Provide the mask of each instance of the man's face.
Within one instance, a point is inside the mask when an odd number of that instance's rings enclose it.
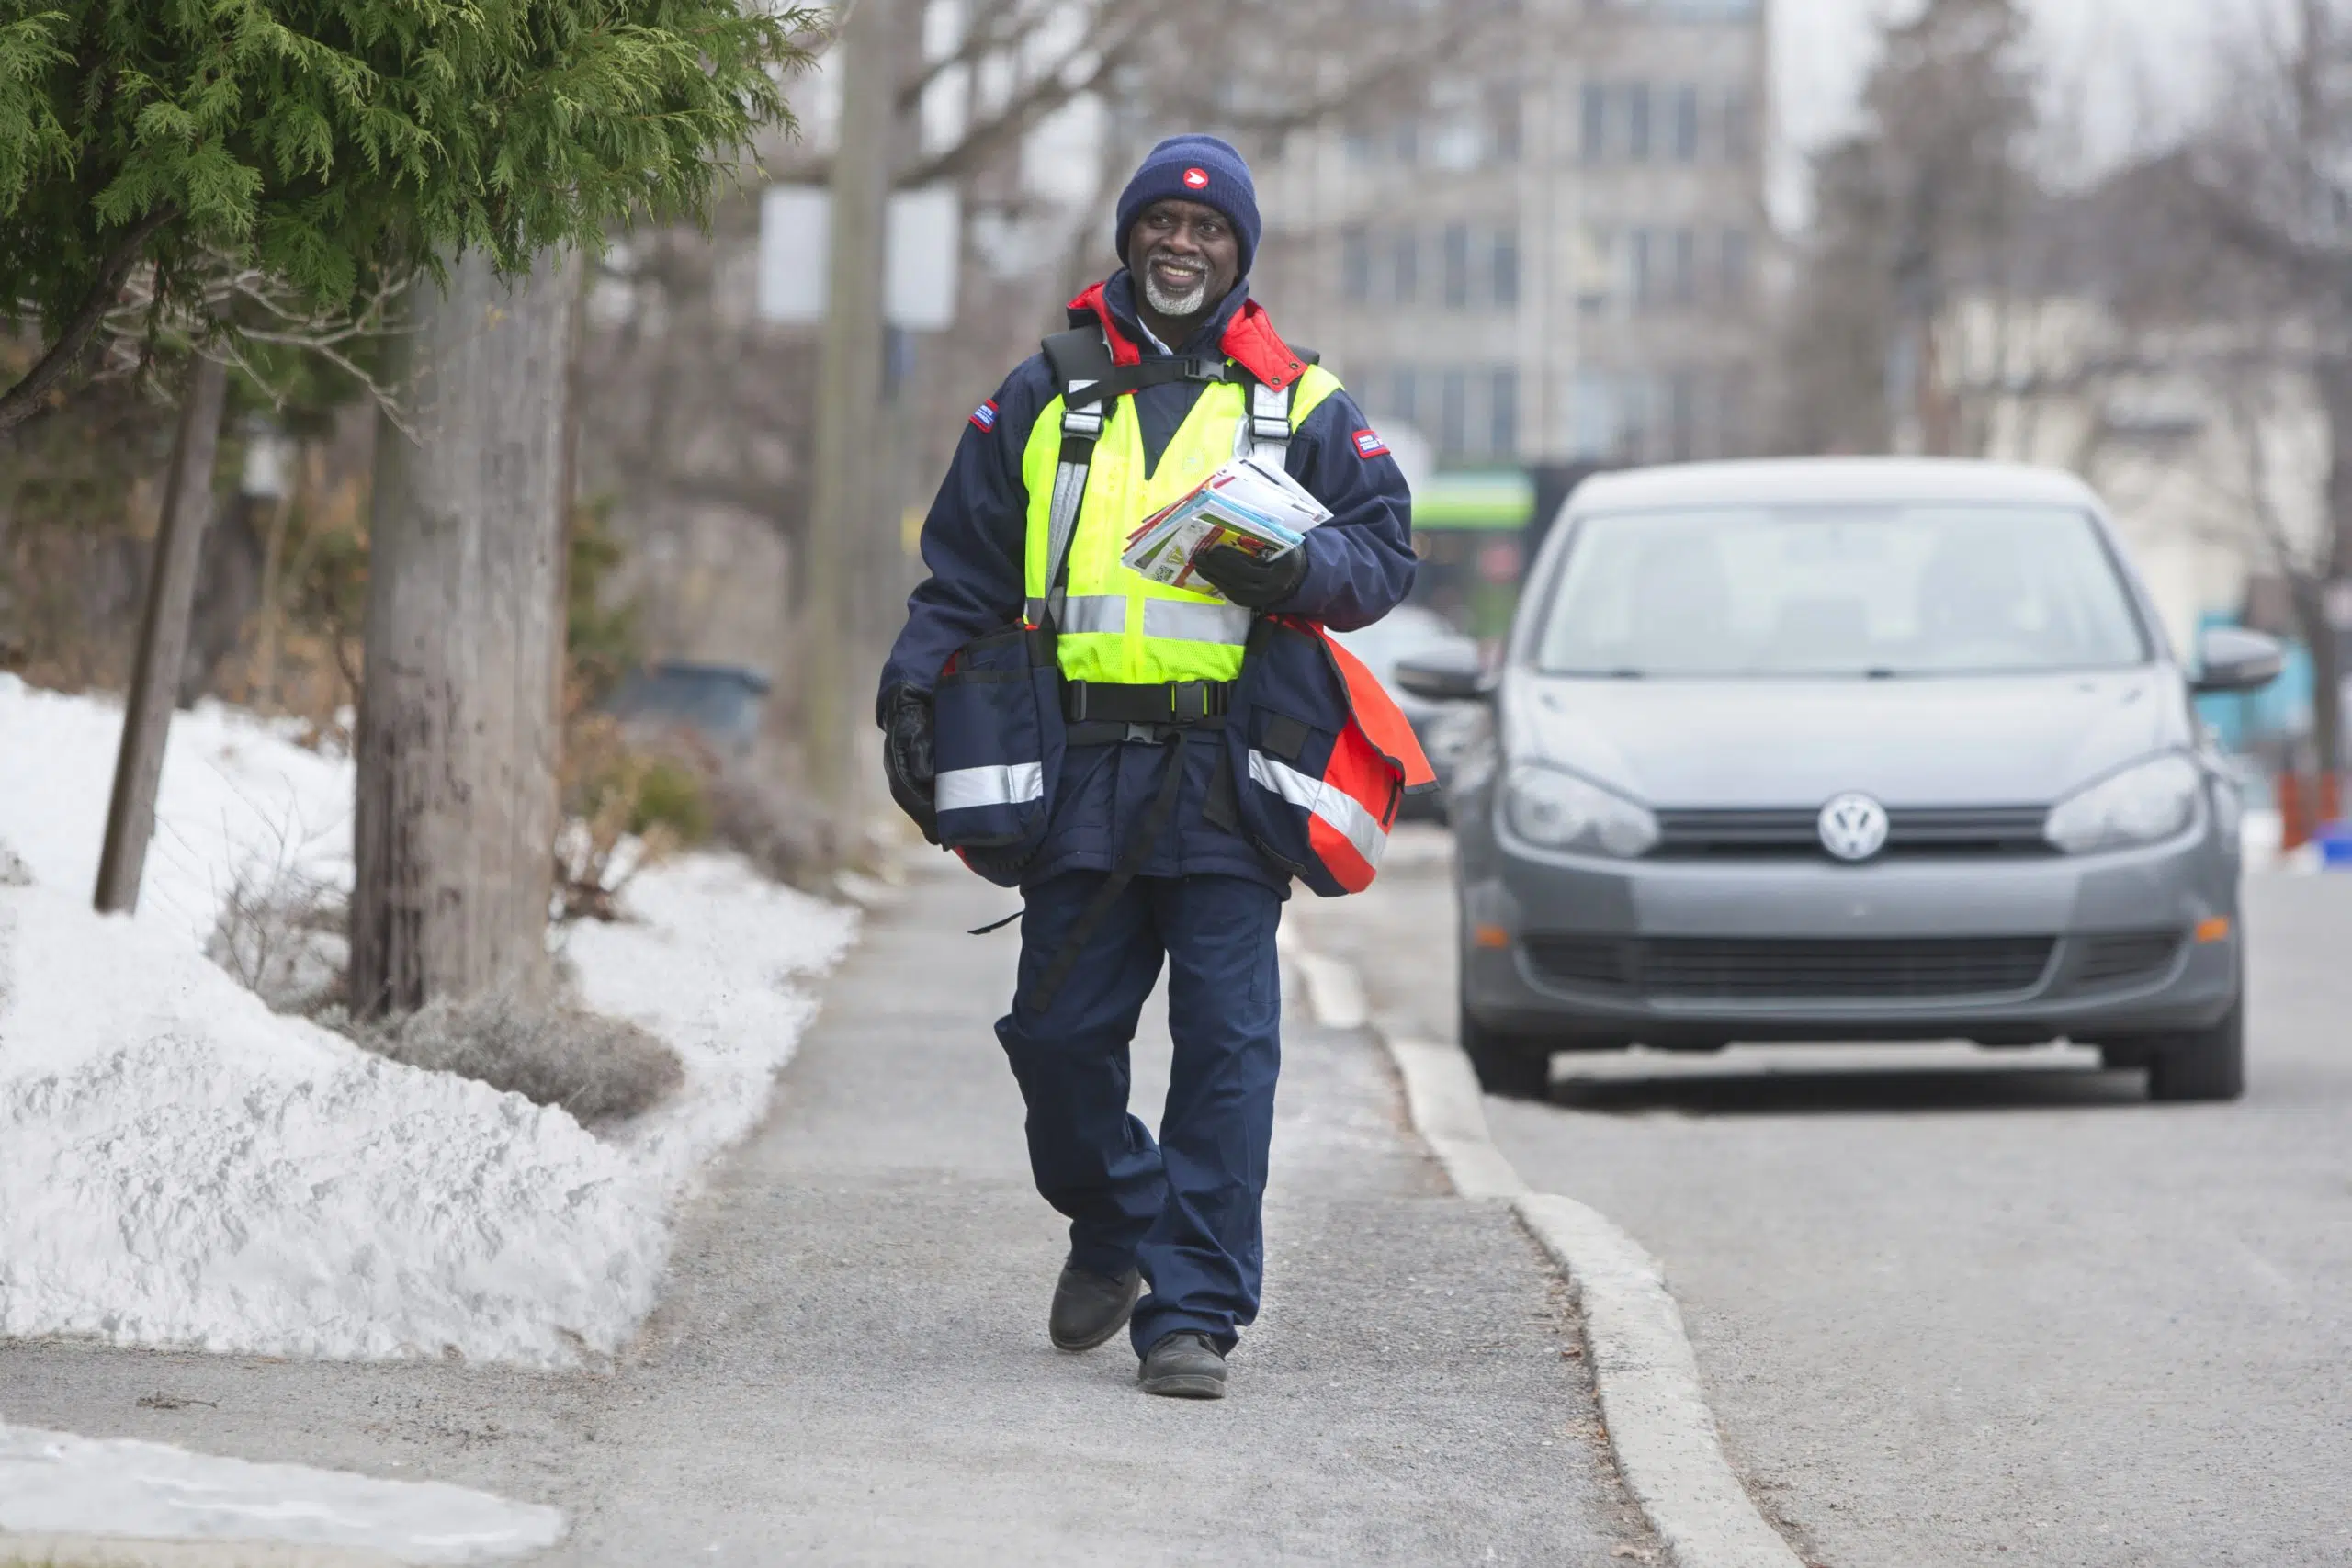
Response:
[[[1145,209],[1131,231],[1127,261],[1131,272],[1139,280],[1144,302],[1161,316],[1179,321],[1197,317],[1225,299],[1238,279],[1239,241],[1231,222],[1217,209],[1197,202],[1173,198],[1159,201]]]

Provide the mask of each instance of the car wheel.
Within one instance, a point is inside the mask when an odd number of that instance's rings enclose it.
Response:
[[[1459,1040],[1482,1089],[1488,1093],[1513,1099],[1541,1100],[1548,1098],[1550,1084],[1550,1053],[1538,1043],[1499,1032],[1477,1022],[1464,1008],[1460,1013]]]
[[[2223,1019],[2211,1028],[2177,1035],[2151,1044],[2147,1054],[2150,1094],[2154,1100],[2170,1102],[2235,1100],[2243,1095],[2245,1086],[2242,1001],[2234,1003]]]

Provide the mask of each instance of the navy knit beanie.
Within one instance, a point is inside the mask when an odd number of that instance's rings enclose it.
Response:
[[[1194,201],[1218,209],[1232,221],[1238,237],[1239,276],[1249,276],[1261,231],[1252,175],[1242,155],[1225,141],[1204,134],[1186,134],[1165,139],[1148,153],[1120,197],[1116,209],[1115,246],[1121,263],[1126,263],[1131,230],[1145,209],[1157,201],[1172,198]]]

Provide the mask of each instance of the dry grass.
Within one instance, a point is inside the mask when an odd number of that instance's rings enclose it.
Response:
[[[673,1094],[683,1084],[683,1066],[672,1047],[631,1023],[572,1009],[538,1003],[508,991],[463,1001],[437,999],[413,1014],[353,1029],[353,1037],[370,1050],[413,1066],[458,1074],[523,1096],[537,1104],[560,1107],[584,1123],[617,1121],[642,1113]]]

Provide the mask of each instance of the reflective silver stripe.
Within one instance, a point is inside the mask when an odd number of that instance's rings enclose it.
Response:
[[[1045,790],[1042,762],[985,766],[946,771],[936,775],[934,804],[939,811],[1019,804],[1041,798]]]
[[[1253,782],[1306,810],[1346,837],[1370,868],[1378,869],[1389,836],[1372,813],[1361,802],[1328,782],[1312,778],[1254,749],[1249,752],[1249,768]]]
[[[1226,604],[1154,599],[1144,602],[1144,635],[1148,637],[1242,646],[1247,642],[1250,627],[1250,611]]]
[[[1056,601],[1057,630],[1064,634],[1121,635],[1125,631],[1127,600],[1125,595],[1071,595]]]
[[[1072,544],[1088,480],[1090,464],[1064,463],[1058,466],[1049,509],[1048,549],[1044,586],[1049,593],[1055,589]]]

